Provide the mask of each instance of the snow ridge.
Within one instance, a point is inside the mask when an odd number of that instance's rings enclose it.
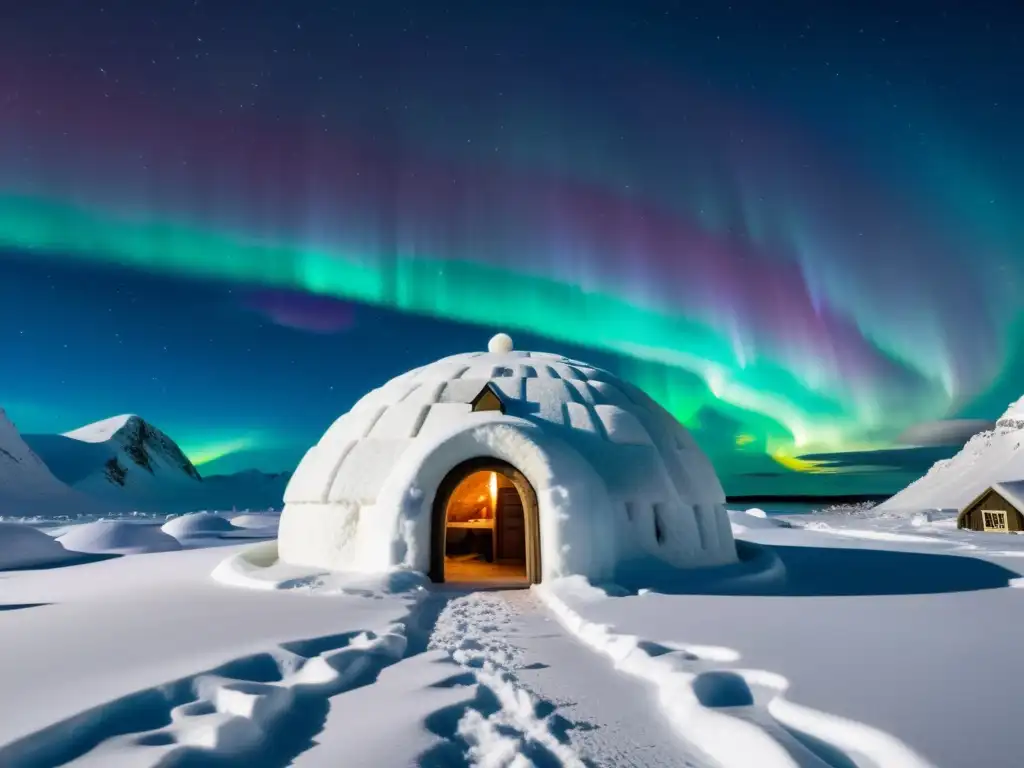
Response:
[[[997,426],[1001,426],[1004,421],[1007,425],[1019,428],[1024,425],[1024,397],[1022,397],[1010,405],[1004,413],[997,421]]]

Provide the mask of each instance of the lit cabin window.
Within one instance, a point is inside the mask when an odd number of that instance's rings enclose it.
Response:
[[[1007,513],[1003,511],[983,511],[983,527],[985,531],[1008,531],[1007,517]]]
[[[471,402],[472,411],[498,411],[505,414],[505,407],[500,397],[489,382],[473,399]]]

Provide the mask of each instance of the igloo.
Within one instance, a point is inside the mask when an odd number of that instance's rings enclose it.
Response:
[[[364,396],[309,449],[286,488],[277,551],[282,562],[331,570],[371,573],[403,568],[426,572],[434,582],[461,578],[468,560],[487,562],[499,574],[532,583],[577,573],[593,579],[611,578],[618,566],[653,557],[682,568],[722,565],[738,559],[721,486],[712,465],[687,430],[638,388],[604,370],[555,354],[515,350],[507,334],[492,338],[488,351],[454,355],[402,374]],[[469,555],[456,553],[469,536],[472,542]]]

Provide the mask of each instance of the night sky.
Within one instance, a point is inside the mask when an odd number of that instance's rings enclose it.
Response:
[[[365,391],[404,371],[448,354],[482,349],[495,331],[509,331],[519,348],[558,352],[614,370],[644,388],[692,430],[715,463],[729,493],[870,493],[896,490],[1024,393],[1024,11],[1004,2],[680,2],[591,0],[393,3],[256,0],[37,0],[5,6],[0,27],[0,402],[23,433],[63,431],[118,413],[136,412],[173,436],[204,473],[290,469],[310,444]]]

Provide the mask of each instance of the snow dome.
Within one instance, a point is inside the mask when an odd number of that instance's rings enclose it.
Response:
[[[480,561],[500,576],[518,572],[530,582],[573,574],[609,578],[619,564],[655,557],[679,568],[727,564],[737,558],[721,485],[710,462],[684,427],[638,388],[601,369],[554,354],[513,350],[511,338],[502,333],[491,340],[488,351],[454,355],[401,375],[367,394],[339,418],[303,458],[286,489],[279,533],[279,558],[286,563],[336,570],[380,573],[399,566],[429,573],[435,581],[451,580],[468,571],[466,563]]]

